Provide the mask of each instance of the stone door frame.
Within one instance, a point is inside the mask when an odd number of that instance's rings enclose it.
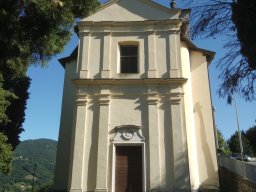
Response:
[[[116,162],[116,146],[138,146],[142,147],[142,180],[143,192],[146,192],[146,157],[145,138],[142,136],[141,131],[141,127],[132,125],[125,125],[121,126],[115,127],[116,133],[115,137],[112,140],[112,183],[111,192],[115,192],[115,182]]]

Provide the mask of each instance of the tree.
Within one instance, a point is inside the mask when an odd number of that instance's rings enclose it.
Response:
[[[252,149],[254,153],[255,156],[256,154],[256,126],[254,126],[250,128],[246,131],[246,138],[247,138],[249,142],[252,147]]]
[[[11,145],[7,143],[7,138],[4,134],[0,133],[0,172],[5,173],[9,173],[11,170],[11,163],[13,155],[12,149]]]
[[[29,97],[28,89],[30,84],[30,78],[26,77],[28,76],[23,76],[13,78],[10,80],[5,84],[6,88],[8,88],[12,90],[16,97],[17,98],[13,99],[9,106],[6,108],[5,113],[6,115],[10,120],[6,122],[0,123],[0,132],[4,133],[7,137],[8,138],[8,142],[11,144],[13,149],[19,144],[19,134],[24,130],[22,125],[25,119],[25,114],[26,104],[27,100]]]
[[[5,113],[6,110],[11,103],[10,100],[14,99],[16,98],[14,94],[9,91],[5,90],[3,87],[3,79],[1,73],[0,76],[0,124],[5,124],[9,121],[8,117]]]
[[[193,39],[197,37],[204,38],[215,37],[220,35],[226,38],[226,43],[223,45],[226,51],[223,57],[218,62],[218,67],[221,71],[220,78],[222,79],[222,83],[218,91],[219,96],[227,98],[229,104],[232,100],[232,96],[233,92],[239,92],[246,100],[251,101],[255,98],[255,92],[256,66],[256,58],[255,54],[256,48],[256,39],[255,35],[256,29],[256,0],[199,0],[187,0],[189,6],[192,7],[191,22],[192,20],[191,35]]]
[[[219,149],[221,154],[226,155],[230,154],[231,152],[221,132],[218,128],[217,130],[218,145],[218,149]]]
[[[230,149],[233,153],[239,153],[241,152],[240,147],[238,135],[238,134],[237,130],[230,138],[227,142]],[[246,137],[246,135],[244,131],[242,131],[241,134],[242,142],[243,146],[243,150],[244,154],[249,155],[253,155],[253,151],[252,147],[249,142],[249,141]]]
[[[0,124],[0,131],[8,136],[8,141],[14,148],[19,142],[19,134],[23,131],[22,124],[24,120],[24,112],[28,96],[29,78],[25,75],[30,64],[39,64],[43,66],[55,55],[61,52],[73,33],[73,28],[76,23],[76,19],[88,15],[97,8],[100,3],[96,0],[0,0],[0,59],[0,72],[2,76],[2,84],[0,92],[0,97],[5,99],[0,105],[0,113],[6,122]],[[15,101],[11,96],[17,97]]]

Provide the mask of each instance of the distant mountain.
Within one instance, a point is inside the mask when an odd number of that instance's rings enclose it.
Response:
[[[55,162],[57,147],[57,141],[52,140],[48,139],[38,139],[36,140],[30,140],[22,141],[17,147],[14,153],[15,156],[13,162],[13,168],[11,174],[9,175],[0,174],[0,192],[11,192],[32,191],[33,186],[33,191],[37,191],[39,188],[43,188],[44,186],[51,185],[53,181]]]

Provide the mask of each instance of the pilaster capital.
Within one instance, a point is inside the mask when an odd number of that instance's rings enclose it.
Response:
[[[109,105],[110,99],[110,95],[108,94],[102,94],[98,96],[98,101],[100,105]]]
[[[155,26],[154,25],[151,25],[147,26],[145,30],[146,30],[147,34],[150,35],[155,34],[156,30]]]
[[[79,38],[81,38],[85,36],[90,36],[91,34],[91,32],[89,31],[81,31],[83,32],[79,32]]]
[[[78,93],[76,96],[76,105],[79,106],[85,106],[87,103],[87,94]]]
[[[150,35],[155,35],[155,30],[148,30],[147,33],[148,37]]]
[[[104,33],[104,37],[107,37],[112,35],[112,31],[110,30],[104,30],[103,33]]]
[[[175,105],[180,104],[182,99],[184,95],[184,93],[178,92],[176,93],[171,93],[170,96],[170,103]]]
[[[149,105],[156,105],[158,103],[159,97],[157,93],[151,93],[147,94],[147,101]]]
[[[169,28],[168,31],[170,36],[171,35],[179,35],[180,34],[180,30],[178,29]]]

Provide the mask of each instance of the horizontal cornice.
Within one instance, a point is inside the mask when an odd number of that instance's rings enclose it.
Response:
[[[86,21],[80,22],[78,25],[79,29],[79,33],[88,32],[106,32],[104,31],[111,32],[117,32],[122,31],[127,28],[134,29],[144,29],[140,31],[142,31],[155,30],[161,29],[164,26],[168,28],[170,30],[179,30],[182,24],[182,19],[169,19],[165,20],[155,20],[135,21],[99,21],[101,22]],[[127,32],[127,30],[124,31]]]
[[[171,84],[182,85],[188,80],[185,78],[168,78],[164,79],[158,78],[150,78],[148,79],[74,79],[72,80],[73,84],[77,86],[81,86],[86,85],[86,86],[91,85],[129,85],[143,85],[141,84],[148,85],[166,85]]]

